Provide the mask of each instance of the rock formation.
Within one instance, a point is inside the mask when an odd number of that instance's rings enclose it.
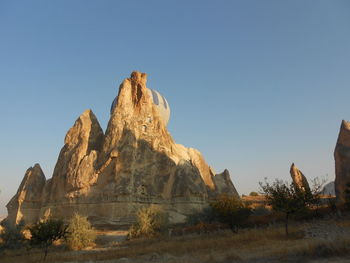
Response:
[[[335,195],[335,186],[334,181],[327,183],[323,188],[321,192],[321,194],[326,195],[336,196]]]
[[[296,166],[293,162],[290,169],[290,174],[292,178],[294,185],[306,192],[310,192],[310,188],[308,182],[306,178],[303,174]]]
[[[345,203],[345,191],[347,187],[346,185],[350,183],[350,122],[343,120],[340,129],[336,146],[334,151],[335,167],[335,175],[336,173],[335,182],[335,190],[337,201],[340,205]]]
[[[169,213],[171,222],[181,222],[194,210],[201,210],[208,204],[208,200],[222,193],[239,196],[231,181],[228,171],[216,175],[208,165],[199,151],[176,144],[167,130],[166,125],[167,120],[162,116],[153,101],[152,96],[146,86],[147,77],[145,73],[133,72],[130,78],[125,79],[120,86],[118,95],[112,106],[111,115],[105,135],[91,110],[85,111],[77,120],[67,134],[51,179],[42,182],[36,189],[36,195],[30,199],[36,202],[36,210],[27,216],[22,207],[13,205],[18,203],[23,189],[22,184],[17,193],[8,205],[9,219],[20,213],[26,221],[34,221],[38,218],[48,217],[68,219],[75,212],[88,216],[94,225],[109,225],[128,224],[132,222],[136,211],[143,206],[151,204],[159,204]],[[27,200],[25,196],[20,200]]]
[[[15,196],[11,199],[7,205],[8,213],[7,220],[12,224],[16,224],[23,220],[26,222],[34,222],[38,220],[41,207],[41,196],[46,180],[45,176],[39,164],[35,164],[34,167],[31,167],[27,170]]]

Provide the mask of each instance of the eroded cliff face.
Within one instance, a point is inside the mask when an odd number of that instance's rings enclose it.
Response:
[[[221,193],[226,193],[238,196],[227,171],[216,176],[199,151],[176,144],[167,129],[146,87],[147,77],[145,73],[133,72],[130,78],[124,80],[120,86],[116,105],[113,109],[105,135],[91,110],[85,111],[77,120],[74,125],[68,132],[65,139],[65,144],[60,153],[52,178],[47,181],[41,192],[41,207],[38,217],[52,217],[68,219],[75,212],[88,216],[94,225],[114,225],[131,223],[137,210],[152,203],[161,205],[169,214],[172,222],[182,222],[186,216],[195,210],[199,210],[207,206],[209,199]]]
[[[336,176],[335,181],[335,191],[338,204],[343,205],[345,202],[345,191],[347,187],[346,185],[350,183],[350,122],[343,120],[340,129],[336,146],[334,151],[335,165],[335,172]]]

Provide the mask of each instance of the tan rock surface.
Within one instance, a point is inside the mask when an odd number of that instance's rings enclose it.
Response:
[[[46,179],[44,174],[39,164],[35,164],[34,167],[30,167],[26,172],[24,177],[19,187],[17,192],[13,198],[9,202],[6,206],[8,210],[8,216],[7,220],[12,224],[16,224],[23,219],[26,222],[34,222],[38,219],[39,213],[41,206],[41,194],[43,190],[45,183]]]
[[[187,215],[208,205],[208,199],[223,192],[238,195],[230,179],[229,172],[225,171],[222,175],[215,175],[199,151],[176,144],[167,130],[166,126],[146,86],[147,77],[145,73],[133,72],[130,78],[124,80],[120,86],[116,104],[112,111],[105,135],[92,111],[85,111],[78,119],[66,135],[65,144],[60,153],[52,178],[48,180],[43,191],[40,217],[62,217],[67,219],[75,212],[85,215],[96,225],[107,225],[126,224],[133,221],[135,213],[140,207],[152,204],[160,204],[169,214],[172,222],[179,222],[184,220]]]
[[[306,192],[310,192],[310,188],[307,180],[303,173],[300,171],[294,163],[292,163],[290,170],[290,174],[293,181],[294,185]]]
[[[345,194],[346,184],[350,183],[350,122],[343,120],[340,129],[336,146],[334,151],[335,165],[335,172],[336,176],[335,181],[335,190],[337,201],[340,205],[345,203]]]

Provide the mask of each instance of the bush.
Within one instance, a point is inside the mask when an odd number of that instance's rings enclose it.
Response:
[[[256,208],[252,209],[252,215],[256,216],[260,216],[271,215],[272,212],[264,206],[257,206],[259,207],[254,207]]]
[[[69,248],[73,250],[80,250],[88,246],[90,246],[95,243],[94,242],[96,238],[96,234],[90,223],[87,218],[76,213],[70,220],[69,223],[67,230],[67,236],[66,241]]]
[[[155,205],[151,205],[151,206],[140,209],[137,213],[137,223],[131,226],[129,230],[129,237],[132,238],[144,236],[145,237],[153,237],[157,235],[161,232],[164,231],[168,224],[168,216],[160,207]]]
[[[202,210],[198,212],[197,211],[187,216],[187,220],[186,221],[187,225],[196,225],[200,223],[213,223],[211,222],[215,221],[215,215],[213,210],[212,207],[207,207]]]
[[[233,196],[221,195],[214,201],[210,203],[210,205],[215,213],[216,217],[220,222],[228,225],[232,231],[236,232],[238,227],[246,226],[249,215],[251,214],[251,209],[243,204],[241,200]]]
[[[24,222],[23,220],[18,223],[20,224],[15,225],[11,225],[10,223],[5,220],[3,224],[3,229],[0,234],[0,248],[5,249],[18,249],[24,245],[25,239],[23,234],[24,226]]]
[[[56,220],[50,219],[48,220],[43,222],[39,222],[28,228],[31,234],[31,238],[30,243],[33,246],[37,246],[41,247],[44,251],[45,254],[44,259],[45,261],[48,251],[49,247],[53,244],[53,242],[61,239],[66,237],[67,231],[67,226],[60,220]]]
[[[258,193],[253,191],[254,192],[252,192],[248,195],[253,196],[259,196],[259,194]]]

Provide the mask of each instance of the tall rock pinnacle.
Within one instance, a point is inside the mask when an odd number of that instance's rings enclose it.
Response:
[[[32,222],[38,220],[40,208],[41,208],[41,194],[43,190],[45,183],[46,179],[44,174],[39,164],[35,164],[34,167],[31,167],[27,170],[15,196],[11,199],[7,205],[8,213],[8,221],[12,224],[16,224],[23,220],[27,222]]]
[[[335,172],[336,176],[335,181],[335,189],[337,201],[340,205],[345,203],[345,191],[347,186],[350,182],[350,122],[343,120],[341,125],[339,134],[338,138],[334,152],[335,166]]]
[[[290,170],[290,174],[293,181],[294,185],[300,189],[301,189],[306,192],[310,192],[310,188],[307,180],[303,173],[298,169],[294,163],[292,163]]]

